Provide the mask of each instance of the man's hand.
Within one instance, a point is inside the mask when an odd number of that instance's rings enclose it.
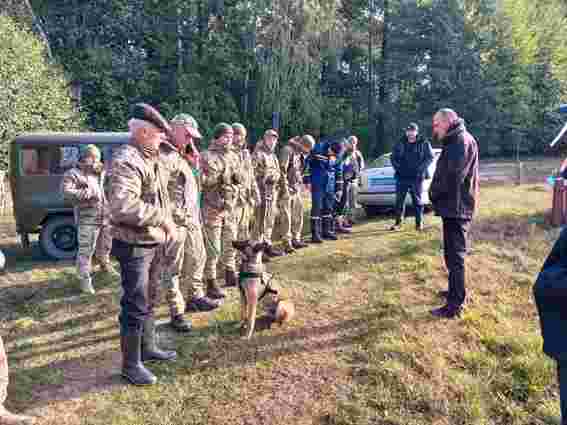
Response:
[[[340,201],[342,197],[343,192],[341,189],[340,191],[336,191],[336,195],[335,197],[337,202],[341,202]]]
[[[166,240],[175,240],[177,236],[177,230],[175,225],[172,221],[168,219],[161,226],[164,231],[166,236]]]

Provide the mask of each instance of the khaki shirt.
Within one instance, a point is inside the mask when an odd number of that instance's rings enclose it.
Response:
[[[264,198],[268,195],[274,195],[279,184],[281,176],[280,168],[278,160],[275,154],[267,149],[262,142],[258,142],[263,144],[258,146],[253,155],[252,160],[256,176],[257,184],[262,198]],[[268,183],[270,179],[273,183],[272,184]]]
[[[230,147],[224,147],[213,144],[210,148],[201,155],[201,184],[203,196],[203,207],[206,209],[211,209],[219,213],[233,210],[236,203],[239,189],[238,186],[233,184],[233,175],[240,173],[238,168],[237,157],[230,149]]]
[[[73,203],[77,223],[85,224],[100,225],[107,224],[108,218],[108,214],[106,209],[107,203],[104,187],[105,174],[104,171],[97,173],[85,167],[80,166],[67,171],[64,175],[61,185],[61,189],[64,199]]]

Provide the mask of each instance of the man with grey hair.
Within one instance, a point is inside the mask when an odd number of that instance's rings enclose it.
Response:
[[[110,214],[113,233],[113,253],[120,263],[123,294],[121,301],[120,326],[122,357],[122,376],[135,385],[151,385],[157,382],[155,375],[145,367],[142,361],[155,360],[172,360],[176,358],[176,352],[159,350],[156,345],[156,332],[153,315],[149,301],[150,278],[159,267],[159,247],[176,236],[176,227],[171,217],[167,189],[167,173],[160,160],[160,146],[164,141],[166,133],[171,133],[171,127],[156,110],[145,104],[136,104],[134,110],[134,116],[129,123],[131,134],[130,143],[121,147],[113,156],[110,200]]]
[[[443,225],[444,258],[449,274],[448,291],[443,291],[441,295],[446,297],[446,305],[431,312],[435,317],[454,318],[459,316],[466,298],[465,281],[465,259],[467,251],[467,235],[471,222],[476,210],[479,188],[479,158],[477,142],[465,127],[464,120],[459,117],[456,112],[450,109],[441,109],[433,116],[433,139],[443,143],[443,149],[438,161],[436,169],[430,189],[430,198],[436,214],[442,217]]]

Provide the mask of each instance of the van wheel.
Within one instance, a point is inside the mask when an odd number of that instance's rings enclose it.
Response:
[[[41,249],[44,254],[54,259],[61,260],[73,259],[76,254],[78,246],[77,237],[77,229],[75,223],[74,217],[70,216],[58,216],[50,219],[42,226],[39,240]]]

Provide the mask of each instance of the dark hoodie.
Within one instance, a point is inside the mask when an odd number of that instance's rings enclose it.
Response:
[[[391,162],[396,174],[396,178],[403,180],[412,180],[428,178],[426,174],[429,166],[432,162],[434,158],[433,152],[430,143],[418,135],[416,143],[409,143],[405,135],[394,148],[391,157]]]
[[[437,215],[447,218],[472,219],[476,210],[479,190],[479,159],[477,142],[471,134],[467,131],[463,120],[459,119],[449,129],[443,142],[444,146],[437,163],[436,169],[430,189],[430,199]]]

